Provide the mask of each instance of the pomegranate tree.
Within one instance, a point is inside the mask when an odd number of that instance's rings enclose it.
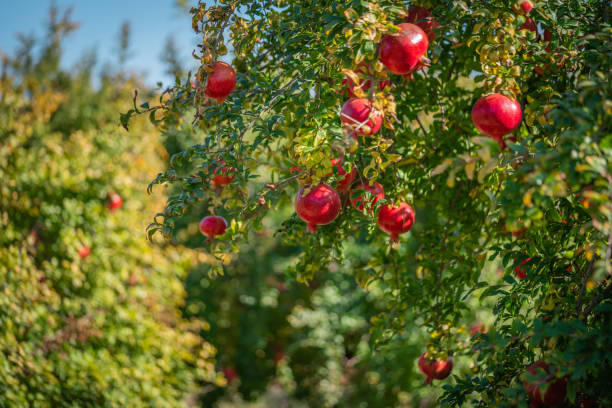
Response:
[[[505,136],[515,131],[520,125],[522,117],[522,113],[520,105],[517,101],[498,93],[494,93],[479,99],[473,107],[472,112],[472,120],[475,127],[482,133],[496,140],[502,145]]]
[[[529,377],[536,377],[536,379],[525,378],[523,381],[523,387],[532,401],[532,405],[539,407],[555,407],[563,404],[566,397],[567,389],[567,378],[556,378],[548,363],[542,361],[538,361],[527,367],[527,373]]]
[[[410,205],[404,202],[400,202],[397,206],[389,204],[384,205],[380,210],[378,217],[378,225],[380,229],[390,235],[390,238],[392,242],[400,240],[398,236],[411,230],[415,220],[415,215],[414,211]]]
[[[425,384],[431,384],[434,379],[442,380],[448,377],[452,371],[453,367],[453,360],[450,356],[447,360],[442,360],[430,359],[427,355],[427,353],[423,353],[420,357],[418,361],[418,366],[420,370],[426,377]]]
[[[373,109],[372,104],[367,98],[350,98],[344,105],[341,110],[341,120],[344,126],[352,136],[370,136],[375,134],[380,130],[382,123],[382,113]]]
[[[208,80],[206,84],[205,93],[208,97],[215,99],[221,102],[233,91],[236,85],[236,75],[234,69],[225,62],[217,61],[210,66],[210,72],[208,76]]]
[[[317,225],[325,225],[334,221],[340,213],[341,207],[341,200],[337,191],[328,185],[324,184],[319,184],[313,188],[304,195],[305,187],[301,188],[296,196],[294,204],[297,215],[307,223],[307,231],[312,233],[316,232]]]
[[[211,240],[212,240],[217,236],[224,234],[228,226],[226,221],[222,216],[211,215],[203,218],[199,224],[200,232]]]
[[[398,75],[404,75],[412,73],[419,64],[427,65],[428,61],[425,55],[429,45],[429,41],[426,33],[419,26],[409,23],[402,23],[397,26],[402,30],[394,35],[385,35],[380,44],[380,60],[391,73]]]

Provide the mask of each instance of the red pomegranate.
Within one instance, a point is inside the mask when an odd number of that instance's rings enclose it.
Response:
[[[307,223],[307,231],[312,233],[316,232],[317,225],[325,225],[330,223],[336,219],[340,212],[341,208],[341,199],[337,192],[331,186],[324,184],[320,184],[312,189],[305,195],[303,195],[305,187],[301,188],[296,196],[294,204],[297,215]]]
[[[527,373],[531,375],[541,377],[545,372],[546,376],[533,382],[523,381],[523,386],[533,403],[537,406],[553,407],[561,405],[564,401],[566,397],[567,378],[556,378],[551,372],[550,366],[545,361],[538,361],[527,367]]]
[[[224,234],[226,230],[228,225],[225,219],[220,216],[213,215],[211,216],[207,216],[202,219],[199,226],[200,232],[211,240],[216,236]]]
[[[238,376],[237,371],[232,368],[223,368],[222,371],[228,382],[229,383],[233,382]]]
[[[415,221],[415,215],[414,211],[410,205],[402,201],[398,206],[387,204],[382,207],[378,215],[378,225],[380,229],[390,235],[391,241],[396,241],[399,239],[399,235],[410,231]]]
[[[342,192],[346,192],[351,186],[358,174],[357,170],[353,165],[351,171],[347,174],[342,165],[343,161],[339,158],[335,158],[331,160],[331,164],[336,167],[337,173],[340,177],[345,175],[345,177],[339,179],[336,186],[337,191]],[[326,175],[331,177],[331,174]]]
[[[501,144],[505,136],[515,131],[520,125],[522,117],[522,113],[520,105],[517,101],[500,94],[494,93],[479,99],[474,106],[472,110],[472,121],[476,128],[482,133],[496,140]]]
[[[531,1],[527,0],[523,0],[516,2],[513,6],[514,11],[519,14],[525,15],[530,13],[530,12],[534,7],[533,3]]]
[[[87,258],[90,255],[91,251],[89,247],[87,246],[82,246],[78,251],[79,256],[83,259]]]
[[[205,94],[209,97],[222,102],[233,90],[236,84],[236,77],[234,69],[229,65],[223,62],[217,61],[212,64],[211,69],[212,71],[209,75],[205,90]]]
[[[373,197],[370,202],[370,207],[368,211],[371,213],[374,209],[374,205],[380,200],[385,199],[384,188],[380,183],[375,182],[371,184],[362,184],[354,189],[351,194],[350,201],[351,205],[357,210],[363,212],[365,207],[365,199],[363,191],[364,190],[370,193]]]
[[[410,74],[419,63],[425,63],[427,59],[425,55],[428,49],[429,41],[425,32],[419,26],[409,23],[403,23],[399,25],[401,31],[394,35],[385,35],[382,40],[380,46],[380,60],[390,72],[399,75]]]
[[[355,89],[361,89],[361,91],[366,92],[370,89],[372,83],[371,79],[364,79],[372,75],[371,71],[368,65],[363,61],[355,71],[356,74],[358,74],[360,80],[358,85],[351,78],[347,76],[342,80],[342,84],[346,86],[346,89],[341,92],[341,94],[347,94],[351,98],[356,98]],[[376,81],[378,84],[380,90],[383,90],[390,82],[384,79],[383,81]]]
[[[420,357],[418,361],[418,366],[420,370],[426,377],[425,384],[430,384],[435,379],[441,380],[447,378],[452,371],[453,367],[453,361],[451,357],[448,358],[448,360],[437,360],[429,359],[424,352]]]
[[[534,32],[537,34],[537,25],[533,19],[529,18],[527,18],[525,22],[519,27],[519,30],[526,30]]]
[[[351,98],[343,105],[341,112],[341,120],[345,128],[347,128],[352,136],[371,136],[378,132],[382,124],[382,113],[373,110],[371,102],[365,98]]]
[[[231,183],[236,177],[234,168],[222,165],[226,162],[222,159],[219,163],[221,167],[216,167],[213,172],[213,179],[211,180],[212,184],[216,187],[222,187],[227,185]]]
[[[522,281],[527,275],[524,267],[521,267],[528,262],[533,258],[529,257],[521,262],[520,264],[515,267],[514,272],[514,273],[517,278],[518,279]]]
[[[108,207],[111,212],[119,209],[122,207],[123,203],[122,197],[119,194],[115,193],[109,193]]]
[[[431,17],[431,13],[426,9],[422,7],[417,6],[413,6],[408,10],[408,14],[404,21],[405,23],[409,23],[414,24],[421,28],[426,34],[429,42],[433,41],[435,38],[435,32],[434,30],[440,27],[440,25],[435,18]]]

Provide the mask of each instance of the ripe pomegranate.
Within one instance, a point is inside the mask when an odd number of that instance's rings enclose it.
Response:
[[[343,105],[341,112],[341,120],[344,125],[350,132],[354,136],[371,136],[378,132],[382,124],[382,113],[373,110],[371,102],[367,99],[363,98],[351,98]]]
[[[370,193],[373,197],[370,202],[370,207],[368,211],[370,214],[374,209],[374,205],[380,200],[385,199],[384,188],[380,183],[375,182],[370,185],[362,183],[361,185],[355,188],[351,194],[350,201],[351,205],[357,210],[363,212],[365,207],[365,199],[363,191],[364,190]],[[358,193],[360,189],[362,192]]]
[[[496,140],[502,145],[505,136],[515,131],[520,125],[522,117],[522,113],[520,105],[517,101],[500,94],[494,93],[479,99],[475,104],[472,110],[472,121],[476,128],[482,133]]]
[[[233,382],[237,377],[238,375],[236,371],[232,368],[223,368],[222,371],[228,382],[229,383]]]
[[[213,215],[211,216],[207,216],[202,219],[199,226],[200,232],[211,240],[216,236],[224,234],[228,226],[227,222],[224,218],[220,216]]]
[[[346,176],[339,179],[336,186],[337,191],[342,192],[346,192],[351,186],[358,174],[357,170],[353,165],[351,171],[351,172],[347,174],[342,165],[343,164],[342,160],[338,158],[331,159],[331,164],[336,167],[339,176]],[[326,175],[331,177],[331,174]]]
[[[205,90],[205,94],[209,97],[217,100],[221,102],[232,92],[236,84],[236,77],[234,69],[229,65],[223,62],[217,61],[212,64],[211,68],[212,72],[208,75],[208,79]]]
[[[341,92],[342,95],[347,94],[351,98],[356,98],[357,96],[355,93],[356,89],[361,89],[364,93],[368,91],[371,87],[372,82],[371,79],[365,79],[361,77],[366,77],[371,76],[371,71],[368,65],[363,61],[355,71],[360,78],[359,84],[356,84],[351,78],[347,76],[342,80],[342,84],[346,86],[346,89]],[[386,80],[381,81],[376,81],[378,84],[380,90],[383,90],[390,82]]]
[[[516,13],[524,15],[529,14],[530,12],[534,7],[533,3],[531,1],[527,0],[522,0],[524,1],[520,1],[516,2],[513,6],[513,9]]]
[[[404,21],[405,23],[409,23],[414,24],[421,28],[424,31],[428,38],[428,41],[431,42],[435,39],[435,31],[433,31],[441,26],[436,19],[432,17],[430,11],[422,7],[417,6],[413,6],[408,10],[408,14]]]
[[[294,204],[297,215],[307,223],[307,231],[312,233],[316,232],[317,225],[325,225],[330,223],[336,219],[340,212],[341,208],[341,199],[335,189],[325,184],[320,184],[314,188],[305,195],[303,195],[304,187],[300,190],[296,196]]]
[[[390,72],[399,75],[410,74],[419,63],[427,64],[429,62],[425,56],[429,43],[426,33],[419,26],[409,23],[403,23],[398,26],[402,30],[394,35],[385,35],[382,40],[380,46],[380,60]]]
[[[88,257],[90,255],[91,251],[89,247],[87,246],[82,246],[82,247],[78,249],[78,253],[81,258],[84,259]]]
[[[521,262],[520,264],[515,267],[514,272],[514,273],[517,278],[518,279],[522,281],[527,275],[525,269],[525,268],[521,266],[525,264],[528,262],[533,258],[529,257]]]
[[[531,383],[525,380],[523,382],[523,386],[533,403],[537,406],[553,407],[561,405],[564,401],[566,397],[567,378],[556,378],[551,372],[550,366],[545,361],[539,361],[530,365],[527,369],[527,373],[533,376],[540,376],[544,373],[548,374],[543,378],[535,381]]]
[[[414,211],[410,205],[402,201],[398,206],[387,204],[382,207],[378,215],[378,225],[380,229],[390,235],[391,241],[398,241],[399,235],[410,231],[415,221],[415,215]]]
[[[108,203],[108,207],[111,212],[119,209],[122,207],[123,203],[122,197],[119,194],[115,193],[110,193],[109,196]]]
[[[519,27],[519,30],[526,30],[534,32],[537,34],[537,25],[533,19],[529,18],[527,18],[525,22]]]
[[[434,379],[441,380],[447,378],[450,374],[452,370],[453,366],[453,361],[451,357],[448,358],[448,360],[437,360],[429,359],[424,352],[420,357],[418,361],[418,366],[420,370],[426,377],[425,384],[431,384]]]
[[[225,186],[231,183],[236,177],[234,168],[222,165],[226,162],[222,159],[219,163],[222,167],[216,167],[213,172],[213,178],[211,181],[214,186],[218,188]]]

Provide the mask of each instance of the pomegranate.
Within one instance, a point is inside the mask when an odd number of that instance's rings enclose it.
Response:
[[[235,173],[235,169],[227,166],[222,166],[226,161],[222,160],[218,163],[223,167],[216,167],[213,172],[213,178],[211,181],[214,186],[218,188],[225,186],[229,184],[236,178]]]
[[[534,32],[537,34],[537,26],[534,20],[530,18],[527,18],[525,22],[519,27],[519,30],[526,30]]]
[[[295,209],[298,216],[307,223],[307,231],[312,233],[316,232],[317,225],[325,225],[330,223],[336,219],[340,212],[341,208],[341,199],[335,189],[325,184],[320,184],[303,196],[304,188],[300,189],[295,199]]]
[[[556,378],[551,372],[550,366],[545,361],[539,361],[530,365],[527,369],[527,373],[531,375],[540,377],[544,372],[546,376],[533,382],[523,381],[523,386],[535,406],[540,406],[553,407],[561,405],[564,401],[566,396],[567,378]]]
[[[530,13],[530,12],[534,7],[533,3],[531,1],[527,0],[517,1],[513,6],[513,10],[518,14],[525,15]]]
[[[109,193],[108,207],[111,212],[119,209],[122,207],[123,203],[122,197],[119,194],[115,193]]]
[[[533,258],[529,257],[521,262],[520,264],[515,267],[514,272],[514,273],[517,278],[518,279],[522,281],[527,275],[524,267],[521,267],[528,262]]]
[[[378,132],[382,124],[382,113],[373,110],[371,102],[367,99],[363,98],[351,98],[343,105],[341,112],[341,120],[344,125],[350,132],[354,136],[371,136]]]
[[[217,61],[212,64],[211,68],[212,72],[209,75],[205,90],[205,94],[209,97],[217,100],[221,102],[232,92],[236,84],[236,77],[234,69],[229,65],[223,62]]]
[[[83,259],[87,258],[90,255],[91,251],[89,247],[87,246],[82,246],[78,251],[78,255]]]
[[[207,216],[202,219],[199,226],[200,232],[211,240],[216,236],[224,234],[226,230],[228,225],[225,219],[220,216],[213,215],[211,216]]]
[[[339,176],[346,176],[339,179],[336,186],[338,192],[346,192],[351,186],[358,174],[357,170],[353,165],[351,171],[347,174],[342,165],[343,163],[341,159],[335,158],[331,160],[331,164],[336,167]],[[326,175],[331,177],[331,174]]]
[[[500,94],[494,93],[479,99],[475,104],[472,110],[472,121],[476,128],[482,133],[496,140],[502,145],[505,136],[515,131],[520,125],[522,117],[522,113],[520,105],[517,101]]]
[[[409,23],[414,24],[421,28],[427,36],[429,43],[435,39],[435,32],[434,30],[440,27],[440,25],[435,18],[431,17],[431,13],[426,9],[422,7],[417,6],[413,6],[408,10],[408,14],[404,21],[405,23]]]
[[[471,326],[471,331],[470,329],[471,335],[472,337],[476,335],[477,333],[481,333],[483,334],[488,332],[488,331],[484,324],[480,323],[476,323]]]
[[[429,43],[426,33],[419,26],[409,23],[403,23],[398,26],[402,30],[394,35],[385,35],[382,40],[380,46],[380,60],[390,72],[399,75],[403,75],[411,73],[416,66],[420,63],[425,65],[429,62],[425,56]]]
[[[430,384],[435,379],[441,380],[447,378],[450,374],[452,370],[453,366],[453,361],[451,357],[448,358],[448,360],[437,360],[429,359],[424,352],[420,357],[418,361],[418,366],[420,370],[426,377],[425,384]]]
[[[357,210],[363,212],[365,207],[365,198],[363,192],[359,192],[359,190],[364,190],[370,193],[373,197],[370,202],[370,207],[368,211],[370,213],[373,211],[375,203],[385,198],[384,189],[380,183],[375,182],[371,184],[366,184],[362,183],[359,187],[355,188],[351,194],[350,202],[353,207]]]
[[[347,76],[342,80],[342,84],[346,86],[346,89],[341,92],[341,94],[347,94],[351,98],[356,98],[357,96],[355,93],[356,89],[361,89],[361,91],[366,92],[370,89],[372,83],[371,79],[365,79],[361,78],[371,76],[371,71],[366,63],[363,61],[355,71],[360,78],[359,84],[356,84],[351,78]],[[389,83],[389,81],[384,80],[382,81],[376,81],[378,84],[380,90],[383,90]]]
[[[229,383],[233,382],[238,376],[237,371],[232,368],[223,368],[222,371],[228,382]]]
[[[402,201],[398,206],[387,204],[382,207],[378,215],[378,225],[380,229],[390,235],[391,241],[398,241],[399,235],[410,231],[414,223],[415,219],[414,211],[410,205]]]

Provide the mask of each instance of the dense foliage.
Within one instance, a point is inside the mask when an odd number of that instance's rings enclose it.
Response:
[[[278,242],[300,248],[299,258],[286,269],[287,276],[305,283],[320,278],[331,265],[348,263],[347,249],[356,241],[367,242],[367,256],[351,258],[349,271],[366,293],[380,292],[379,312],[372,320],[370,344],[385,353],[387,343],[415,330],[428,335],[428,342],[417,345],[431,357],[444,360],[449,356],[463,356],[471,361],[469,372],[458,366],[439,401],[446,406],[523,406],[540,404],[527,384],[536,383],[543,394],[555,377],[567,383],[566,407],[591,402],[604,406],[612,405],[612,391],[606,384],[610,369],[612,241],[611,90],[611,49],[610,4],[604,0],[566,1],[537,1],[527,17],[519,1],[422,1],[417,4],[387,0],[338,2],[334,1],[226,0],[209,5],[203,1],[192,10],[194,29],[204,40],[194,55],[202,62],[194,78],[180,78],[156,106],[136,106],[121,117],[126,128],[132,115],[145,112],[167,134],[190,131],[198,142],[173,156],[167,169],[150,184],[171,184],[177,190],[149,227],[150,236],[159,231],[168,238],[177,239],[177,226],[188,211],[223,214],[231,222],[227,233],[204,247],[218,259],[210,274],[221,274],[239,247],[262,228],[262,219],[292,201],[300,186],[314,186],[323,181],[333,186],[341,179],[329,159],[342,158],[345,172],[357,168],[359,181],[380,182],[386,193],[373,212],[358,213],[348,205],[334,222],[307,235],[305,225],[296,215],[287,218],[276,235]],[[396,35],[411,6],[425,6],[437,22],[427,54],[432,64],[407,76],[391,75],[377,57],[383,35]],[[479,133],[470,119],[471,108],[481,96],[496,92],[519,101],[524,116],[519,130],[500,143]],[[385,119],[380,132],[357,140],[341,128],[340,110],[347,99],[345,77],[354,83],[370,78],[374,85],[356,96],[368,98]],[[394,246],[375,224],[381,204],[407,201],[416,211],[415,227]],[[236,90],[224,101],[208,100],[204,91],[213,62],[229,51],[238,79]],[[470,339],[463,329],[471,324],[470,302],[493,300],[494,325]],[[220,165],[233,168],[237,177],[221,190],[209,182]],[[552,367],[547,380],[544,372],[526,373],[528,365],[542,359]],[[482,271],[498,267],[502,273],[490,276]],[[383,90],[380,81],[391,81]]]
[[[68,17],[53,13],[46,42],[37,45],[26,38],[14,57],[3,55],[3,69],[0,81],[0,321],[0,407],[184,407],[184,399],[195,390],[195,381],[223,383],[225,379],[213,369],[215,349],[198,335],[206,323],[199,320],[185,320],[179,312],[185,295],[182,279],[196,259],[189,251],[147,243],[143,231],[145,227],[143,216],[157,205],[146,198],[143,184],[161,164],[165,151],[160,144],[160,134],[151,127],[135,122],[140,137],[125,137],[117,123],[118,111],[126,109],[129,91],[142,84],[115,69],[97,80],[92,76],[93,58],[84,58],[73,73],[59,69],[62,38],[75,27]]]

